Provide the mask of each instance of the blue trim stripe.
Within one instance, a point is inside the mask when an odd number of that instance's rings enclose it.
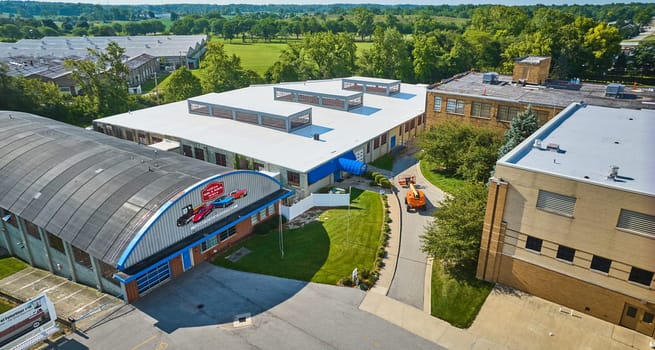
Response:
[[[130,242],[119,259],[117,265],[118,270],[122,271],[125,267],[127,260],[139,243],[150,229],[161,217],[168,209],[183,198],[185,198],[188,193],[212,181],[230,175],[236,175],[241,173],[254,174],[264,177],[269,180],[273,180],[281,189],[282,187],[281,182],[274,178],[256,171],[248,170],[237,170],[219,174],[203,180],[189,187],[182,191],[183,194],[179,196],[174,200],[166,203],[149,219]]]
[[[132,275],[125,279],[122,279],[119,275],[114,275],[114,278],[120,282],[126,284],[134,280],[155,269],[163,263],[167,263],[184,252],[208,240],[217,234],[237,225],[237,224],[250,218],[254,214],[283,199],[289,197],[292,193],[289,192],[284,195],[257,208],[242,216],[241,218],[221,227],[209,234],[172,253],[166,257],[155,263]]]

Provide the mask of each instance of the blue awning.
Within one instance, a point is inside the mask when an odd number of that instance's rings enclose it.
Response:
[[[342,170],[351,173],[355,175],[360,175],[365,172],[367,168],[367,164],[363,162],[356,160],[344,158],[338,158],[338,162]]]

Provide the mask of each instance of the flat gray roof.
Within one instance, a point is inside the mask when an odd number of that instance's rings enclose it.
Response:
[[[106,263],[115,266],[122,252],[147,220],[171,197],[187,187],[211,176],[232,170],[227,168],[200,161],[170,152],[158,152],[148,147],[27,113],[6,111],[0,111],[0,206],[58,236]]]
[[[499,160],[498,164],[517,167],[569,178],[577,181],[590,183],[655,196],[655,163],[653,153],[655,149],[655,110],[620,109],[588,105],[572,104],[505,156]],[[608,178],[611,166],[619,166],[617,179]],[[546,149],[549,144],[559,145],[560,152]],[[541,148],[533,147],[535,139],[541,139]]]
[[[283,116],[288,116],[305,111],[313,106],[300,104],[292,102],[280,101],[273,100],[273,88],[270,89],[270,95],[267,99],[265,96],[253,96],[248,93],[250,87],[221,93],[211,93],[195,97],[189,98],[188,101],[193,102],[197,102],[251,111]],[[133,114],[139,111],[134,111]]]
[[[640,94],[631,95],[626,86],[626,93],[630,98],[619,99],[605,96],[605,85],[583,83],[580,91],[549,88],[542,86],[529,85],[523,86],[511,83],[511,76],[499,75],[499,84],[483,84],[483,72],[467,72],[441,82],[434,87],[431,91],[438,93],[486,98],[494,100],[503,99],[510,101],[542,106],[554,106],[560,108],[564,108],[572,103],[582,102],[592,105],[621,108],[632,108],[636,109],[647,108],[654,109],[655,105],[642,102],[655,102],[655,93]]]
[[[223,98],[248,104],[250,110],[264,110],[270,106],[271,111],[292,106],[301,109],[311,108],[313,124],[291,133],[227,119],[190,114],[187,109],[187,100],[130,112],[95,120],[97,122],[161,134],[203,144],[301,172],[306,172],[334,158],[391,129],[424,113],[426,93],[426,87],[421,85],[402,84],[402,93],[390,96],[365,94],[363,107],[345,111],[298,103],[273,100],[273,90],[276,85],[260,85],[218,94],[217,99]],[[329,91],[341,88],[341,79],[310,81],[299,84],[317,89],[324,88]],[[320,141],[313,140],[313,133],[320,133]]]
[[[132,57],[145,53],[157,57],[163,57],[180,56],[207,39],[207,35],[164,35],[160,36],[130,36],[64,37],[46,37],[39,39],[23,39],[13,43],[0,43],[0,57],[28,56],[37,57],[47,56],[64,57],[76,56],[81,57],[88,56],[88,48],[97,49],[105,49],[110,42],[115,42],[125,50],[125,55]]]

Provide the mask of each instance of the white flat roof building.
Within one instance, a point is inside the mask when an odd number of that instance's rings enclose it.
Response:
[[[655,161],[650,151],[655,150],[655,111],[646,109],[642,110],[604,107],[588,105],[572,104],[511,152],[499,160],[497,164],[527,169],[580,181],[648,195],[655,195]],[[616,176],[610,176],[612,167],[616,167]]]
[[[266,85],[258,85],[222,93],[213,93],[191,98],[187,100],[98,119],[93,124],[97,126],[108,125],[115,127],[153,133],[241,155],[259,162],[264,162],[301,173],[307,173],[347,152],[363,151],[366,147],[377,149],[379,145],[385,145],[385,152],[357,158],[361,161],[370,161],[407,142],[407,136],[402,134],[403,124],[408,123],[405,131],[413,129],[417,117],[424,118],[426,86],[400,83],[396,81],[355,77],[359,81],[368,82],[372,85],[397,83],[401,89],[390,95],[347,91],[342,88],[342,79],[337,79]],[[285,96],[285,100],[276,99],[276,88],[298,91],[293,97]],[[353,95],[358,95],[356,104],[351,104]],[[261,170],[280,171],[280,168],[267,168]],[[390,132],[395,128],[400,129],[401,133]],[[272,126],[275,121],[279,122],[279,126]],[[373,140],[382,136],[374,145]],[[421,126],[422,119],[416,123]]]

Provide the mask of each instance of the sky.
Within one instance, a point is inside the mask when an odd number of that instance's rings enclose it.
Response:
[[[627,0],[623,1],[619,0],[321,0],[248,0],[244,1],[232,0],[40,0],[38,1],[51,2],[86,3],[106,5],[122,5],[126,4],[130,5],[145,4],[155,5],[174,4],[214,4],[218,5],[237,4],[330,4],[376,4],[391,5],[406,4],[429,5],[441,5],[446,4],[450,5],[465,4],[494,4],[517,5],[526,5],[543,4],[545,5],[600,4],[640,2],[649,2],[654,0]]]

